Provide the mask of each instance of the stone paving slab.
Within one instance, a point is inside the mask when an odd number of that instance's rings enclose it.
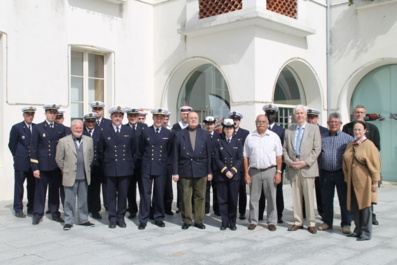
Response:
[[[219,231],[220,218],[211,214],[205,217],[206,230],[202,230],[192,227],[187,230],[181,230],[181,215],[165,216],[166,228],[160,228],[149,222],[144,231],[137,230],[138,219],[126,219],[127,228],[109,229],[106,212],[102,211],[103,220],[89,219],[97,226],[93,227],[84,227],[76,225],[69,231],[63,231],[62,225],[51,220],[48,214],[38,226],[32,226],[30,216],[24,219],[13,217],[11,201],[0,201],[0,264],[80,264],[195,264],[319,264],[323,265],[342,264],[397,264],[397,227],[395,223],[397,216],[397,185],[383,184],[379,191],[379,204],[374,208],[381,225],[373,227],[373,237],[370,241],[358,242],[343,235],[339,226],[340,216],[337,199],[335,199],[335,209],[334,230],[320,231],[314,236],[305,229],[289,233],[287,229],[292,223],[292,211],[291,190],[289,185],[284,185],[285,208],[283,224],[277,226],[277,231],[270,232],[262,221],[254,231],[247,230],[248,220],[237,220],[237,231]],[[322,223],[317,217],[317,227]]]

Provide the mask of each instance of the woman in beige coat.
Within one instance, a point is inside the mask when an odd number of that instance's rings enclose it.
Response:
[[[377,195],[378,181],[380,180],[381,164],[379,151],[371,141],[367,139],[365,135],[366,131],[366,124],[358,120],[354,125],[354,134],[356,139],[348,145],[343,156],[343,169],[348,188],[347,195],[347,207],[352,213],[355,226],[353,233],[348,235],[348,237],[356,237],[358,241],[370,240],[372,232],[372,216],[371,203],[377,203]]]

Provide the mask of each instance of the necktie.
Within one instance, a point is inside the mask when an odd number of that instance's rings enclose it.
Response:
[[[230,138],[227,138],[227,143],[230,143]]]
[[[116,133],[119,134],[119,127],[116,127]]]
[[[54,124],[52,123],[50,123],[50,128],[53,129],[54,128]]]
[[[156,134],[159,134],[159,128],[156,128]]]
[[[92,138],[92,130],[89,130],[89,133]]]
[[[99,126],[100,125],[100,121],[98,119],[97,121],[97,125]]]
[[[32,132],[32,125],[28,125],[29,131]]]
[[[303,128],[301,127],[296,128],[298,129],[298,133],[296,143],[296,155],[300,155],[300,150],[302,138],[303,130]]]

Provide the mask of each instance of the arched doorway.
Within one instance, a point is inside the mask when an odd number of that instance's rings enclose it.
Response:
[[[296,72],[289,66],[285,66],[278,77],[274,93],[274,103],[279,106],[278,119],[277,123],[279,123],[282,127],[286,128],[290,125],[296,122],[294,118],[293,111],[294,107],[299,104],[306,105],[306,98],[303,86]]]
[[[230,97],[227,84],[221,72],[212,64],[205,64],[196,68],[189,73],[182,85],[179,93],[176,107],[177,109],[181,106],[186,104],[192,107],[199,115],[200,121],[201,121],[207,116],[213,116],[218,119],[218,123],[226,116],[230,110]]]
[[[370,72],[363,77],[355,88],[351,101],[350,108],[350,114],[356,105],[363,105],[366,109],[368,122],[375,124],[378,128],[380,133],[381,143],[382,173],[383,180],[392,181],[397,181],[397,169],[394,165],[397,155],[397,106],[395,102],[397,101],[397,90],[394,88],[397,87],[397,64],[391,64],[382,66],[375,69]]]

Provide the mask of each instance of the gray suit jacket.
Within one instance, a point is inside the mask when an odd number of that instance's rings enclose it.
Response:
[[[56,151],[56,162],[63,173],[63,180],[62,182],[63,186],[70,187],[74,185],[76,179],[77,157],[76,147],[75,146],[72,135],[69,135],[59,140]],[[92,163],[94,155],[94,151],[93,142],[92,138],[84,135],[83,134],[82,138],[84,162],[84,166],[88,185],[90,184],[91,163]]]
[[[300,161],[305,161],[308,165],[300,170],[303,177],[317,177],[319,174],[317,159],[321,152],[321,137],[319,129],[317,125],[306,123],[305,129],[302,140],[300,151]],[[283,147],[283,154],[284,160],[287,166],[287,179],[292,180],[298,175],[298,171],[288,166],[292,162],[296,161],[295,142],[295,137],[296,125],[294,125],[285,130],[285,139]]]

